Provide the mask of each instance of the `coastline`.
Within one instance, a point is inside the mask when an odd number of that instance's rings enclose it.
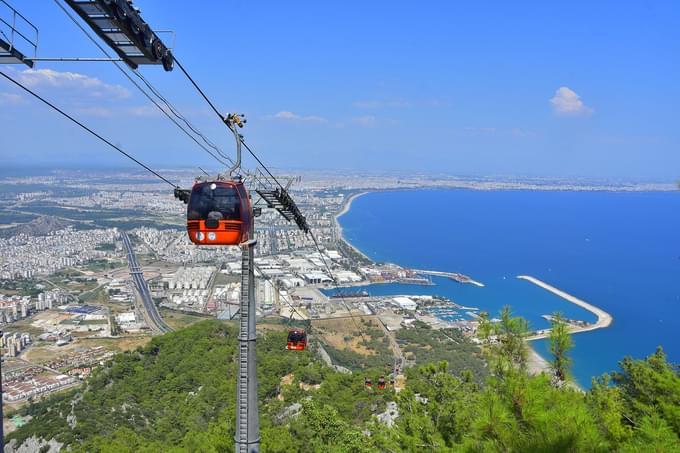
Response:
[[[610,326],[613,321],[613,316],[605,311],[589,303],[534,277],[527,275],[518,275],[516,278],[527,281],[548,291],[594,314],[598,318],[595,323],[584,326],[576,326],[570,325],[569,330],[570,334],[590,331],[603,328]],[[374,262],[368,256],[352,244],[344,237],[342,227],[338,218],[349,212],[353,201],[358,198],[371,192],[367,190],[355,193],[349,196],[344,202],[341,209],[334,216],[334,221],[338,239],[346,244],[357,253],[369,261]],[[549,337],[550,329],[543,329],[536,334],[527,338],[527,341],[542,339]],[[415,271],[431,275],[445,275],[449,273],[435,271]],[[465,283],[470,283],[483,288],[484,284],[471,279]],[[349,286],[364,286],[362,284]],[[541,358],[540,354],[536,353]]]
[[[352,244],[344,237],[342,227],[340,223],[339,218],[349,212],[353,201],[358,198],[374,191],[367,191],[369,190],[355,193],[349,196],[344,202],[341,209],[334,215],[334,220],[337,237],[337,239],[343,242],[355,252],[370,262],[375,262],[363,252]],[[421,270],[413,269],[413,271],[421,274],[448,277],[452,275],[460,275],[457,273],[426,270]],[[465,284],[471,284],[478,287],[484,287],[484,284],[469,277],[464,281],[453,279],[460,283]],[[384,282],[362,282],[353,284],[349,284],[346,286],[365,286],[377,283],[394,283],[386,281]],[[405,190],[413,190],[411,189],[402,189]]]
[[[527,343],[528,349],[527,372],[531,375],[538,375],[544,372],[550,375],[551,373],[551,363],[547,360],[536,351],[528,341]],[[571,375],[564,384],[570,387],[581,392],[585,392],[579,383]]]
[[[571,334],[599,329],[608,327],[613,321],[613,316],[601,309],[532,276],[521,275],[516,278],[528,281],[576,305],[589,311],[597,316],[597,322],[591,325],[583,327],[570,326],[569,330]],[[536,375],[544,372],[551,373],[551,363],[533,348],[531,341],[549,337],[549,328],[537,334],[527,338],[527,345],[529,350],[528,367],[529,374]],[[342,228],[338,218],[349,212],[353,201],[357,198],[374,191],[362,191],[350,195],[345,201],[341,209],[335,214],[334,219],[338,238],[359,254],[372,262],[368,256],[352,244],[344,237]],[[579,390],[584,391],[576,380],[570,380],[570,385]],[[483,283],[470,279],[469,283],[481,287],[485,287]],[[432,275],[446,274],[438,271],[420,271]],[[347,286],[363,286],[371,283],[362,283]],[[410,188],[405,190],[414,190]]]
[[[358,198],[371,192],[369,191],[362,191],[351,195],[345,200],[341,210],[337,212],[334,216],[334,221],[337,234],[337,239],[343,242],[358,254],[366,259],[371,262],[373,262],[373,260],[360,250],[348,241],[344,236],[342,227],[338,218],[349,212],[353,201]]]
[[[550,363],[534,349],[532,345],[527,340],[528,351],[529,349],[529,355],[527,363],[527,369],[529,374],[534,375],[539,374],[543,372],[550,373]]]

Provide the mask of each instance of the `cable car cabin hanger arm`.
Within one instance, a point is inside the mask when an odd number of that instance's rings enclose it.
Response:
[[[269,207],[277,210],[287,221],[295,221],[298,227],[307,234],[311,231],[306,219],[288,193],[287,190],[277,179],[249,146],[240,138],[241,143],[262,168],[265,170],[271,179],[280,189],[272,190],[271,187],[256,189],[256,191],[267,203]],[[233,115],[224,117],[216,107],[215,105],[192,77],[177,58],[173,57],[176,63],[179,68],[219,118],[234,132],[233,123],[235,122],[240,128],[242,125],[238,117]],[[237,150],[240,153],[240,144]]]

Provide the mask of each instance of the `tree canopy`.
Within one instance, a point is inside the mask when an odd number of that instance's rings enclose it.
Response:
[[[335,453],[410,452],[423,450],[479,452],[632,451],[680,452],[680,379],[677,366],[669,363],[661,348],[643,361],[624,357],[617,372],[594,379],[592,389],[584,392],[571,386],[557,386],[549,374],[530,376],[523,367],[525,326],[508,312],[497,329],[498,347],[485,349],[488,363],[500,363],[481,382],[477,371],[451,367],[447,361],[418,365],[406,371],[407,385],[401,392],[364,388],[364,373],[342,374],[324,365],[309,351],[290,353],[282,351],[285,333],[269,331],[258,338],[258,367],[262,452],[331,452]],[[216,321],[205,321],[154,339],[143,348],[119,354],[92,375],[83,387],[29,405],[21,411],[33,419],[7,437],[20,442],[30,436],[61,441],[74,452],[232,452],[233,448],[236,361],[236,330],[229,325]],[[396,402],[398,414],[392,427],[380,423],[374,415],[384,412],[389,401]]]

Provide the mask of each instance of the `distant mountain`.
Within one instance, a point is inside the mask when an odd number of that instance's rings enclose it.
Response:
[[[19,225],[13,229],[13,234],[25,234],[31,236],[43,236],[55,231],[61,230],[73,224],[73,222],[48,216],[40,216],[35,219],[25,224]]]

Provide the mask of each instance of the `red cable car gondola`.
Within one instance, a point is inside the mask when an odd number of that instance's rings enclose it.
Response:
[[[191,241],[196,244],[203,245],[237,245],[248,240],[252,222],[252,209],[249,196],[241,180],[225,180],[201,181],[195,183],[190,193],[187,208],[187,230]]]
[[[287,350],[305,350],[307,342],[307,336],[305,330],[301,329],[291,329],[288,331],[287,346]]]
[[[372,380],[370,378],[366,377],[365,378],[364,383],[365,381],[365,387],[368,388],[372,388]]]
[[[253,222],[253,211],[248,193],[240,177],[234,177],[229,179],[218,176],[217,178],[202,180],[198,179],[191,190],[176,188],[174,194],[178,198],[187,204],[187,231],[190,239],[193,243],[201,245],[238,245],[249,240]],[[236,159],[228,173],[232,175],[240,169],[241,159],[241,137],[237,131],[236,126],[243,127],[244,120],[236,114],[230,114],[224,119],[225,123],[233,133],[236,141]]]
[[[385,388],[385,378],[384,376],[380,376],[380,377],[378,380],[378,389],[380,390],[384,390]]]

